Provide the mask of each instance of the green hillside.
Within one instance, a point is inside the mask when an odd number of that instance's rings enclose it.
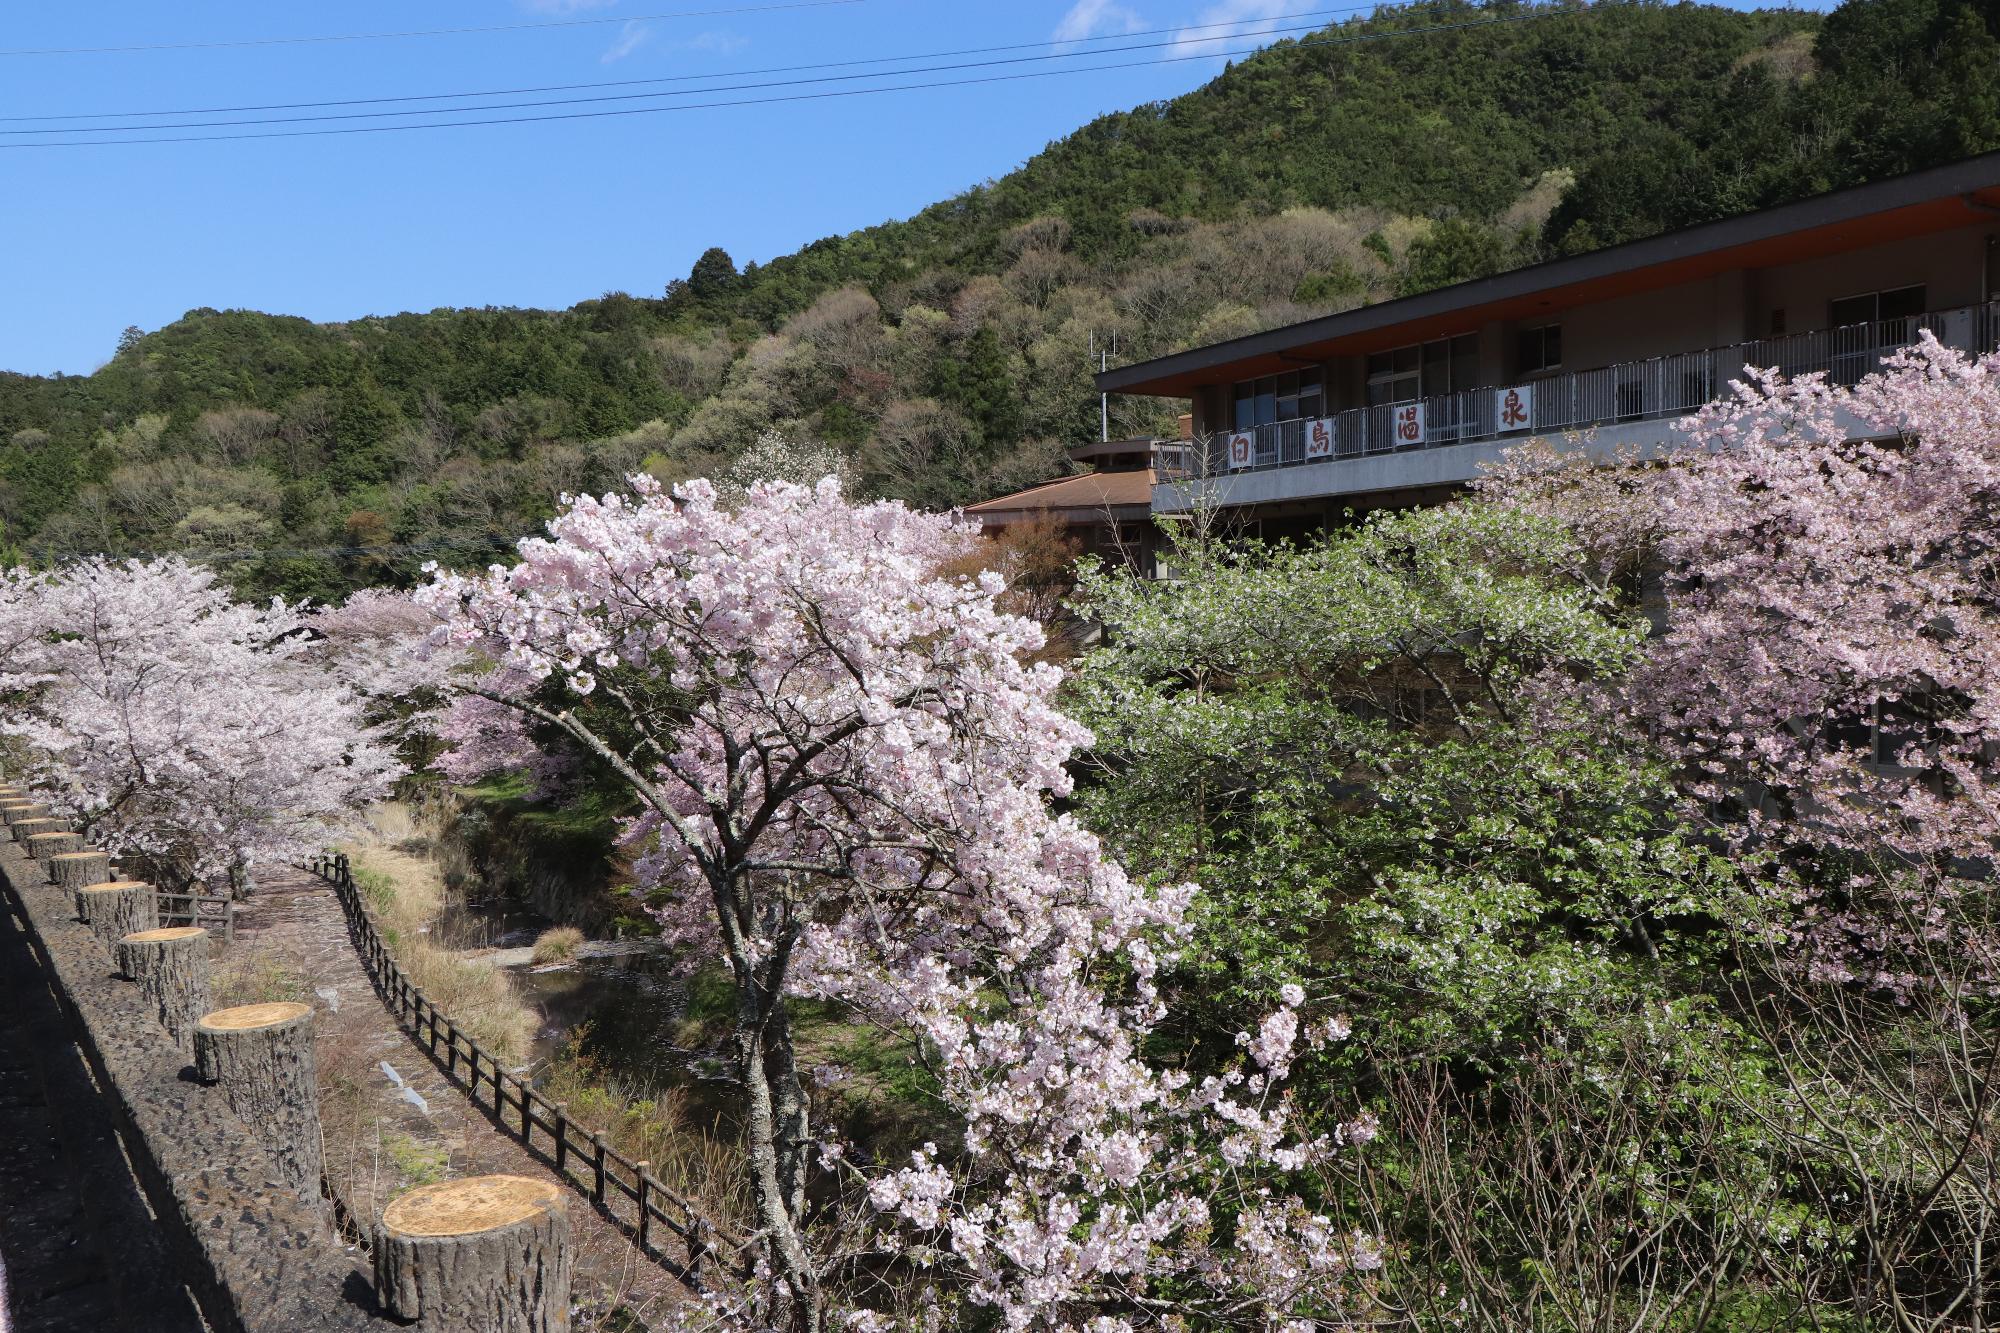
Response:
[[[604,487],[640,463],[670,477],[710,472],[767,429],[850,452],[868,488],[934,506],[962,502],[1049,474],[1064,444],[1096,430],[1089,347],[1115,334],[1122,357],[1147,356],[2000,146],[2000,0],[1852,0],[1829,16],[1660,4],[1422,5],[1269,48],[1184,97],[1097,119],[1008,175],[906,219],[817,243],[742,272],[717,248],[657,296],[610,294],[563,311],[455,310],[323,324],[254,312],[199,310],[154,333],[129,332],[111,361],[91,377],[0,377],[0,544],[39,561],[88,550],[268,551],[230,564],[247,590],[319,595],[409,572],[428,555],[472,559],[535,524],[562,490]],[[1122,430],[1164,426],[1168,408],[1123,404]]]

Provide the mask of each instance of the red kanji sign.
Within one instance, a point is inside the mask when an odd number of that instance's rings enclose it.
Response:
[[[1494,391],[1494,414],[1497,431],[1502,433],[1532,428],[1534,389],[1530,386],[1517,386]]]
[[[1394,437],[1397,447],[1421,446],[1427,440],[1425,408],[1423,402],[1411,402],[1396,406],[1394,410]]]
[[[1333,419],[1321,418],[1305,422],[1305,441],[1304,456],[1308,459],[1329,458],[1333,456],[1335,435]]]

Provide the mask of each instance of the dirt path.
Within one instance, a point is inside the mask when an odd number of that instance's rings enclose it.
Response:
[[[237,917],[236,942],[221,965],[238,1002],[280,997],[307,1000],[316,1010],[327,1173],[349,1214],[367,1226],[396,1192],[428,1180],[495,1172],[556,1179],[553,1172],[500,1131],[398,1026],[380,1000],[351,940],[334,888],[303,871],[288,868],[270,873]],[[634,1249],[623,1235],[565,1187],[576,1240],[576,1293],[585,1307],[577,1329],[611,1327],[598,1317],[619,1305],[641,1320],[679,1297],[674,1281]]]

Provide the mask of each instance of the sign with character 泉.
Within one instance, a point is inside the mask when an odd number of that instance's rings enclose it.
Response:
[[[1534,390],[1532,386],[1515,386],[1496,390],[1493,395],[1495,430],[1500,434],[1532,428],[1534,405]]]
[[[1332,418],[1320,418],[1307,421],[1304,427],[1304,458],[1310,460],[1328,459],[1334,456],[1335,424]]]

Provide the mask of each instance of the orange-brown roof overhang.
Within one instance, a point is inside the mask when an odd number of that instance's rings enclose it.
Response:
[[[1149,509],[1154,478],[1151,469],[1108,473],[1091,473],[1060,479],[965,507],[966,514],[998,521],[1047,513],[1066,518],[1117,513],[1128,508]]]
[[[1525,319],[1607,299],[1701,281],[1720,273],[1789,263],[1978,223],[2000,221],[2000,152],[1955,163],[1424,293],[1105,372],[1095,378],[1100,391],[1185,398],[1199,387],[1296,369],[1301,365],[1472,331],[1488,321]]]

